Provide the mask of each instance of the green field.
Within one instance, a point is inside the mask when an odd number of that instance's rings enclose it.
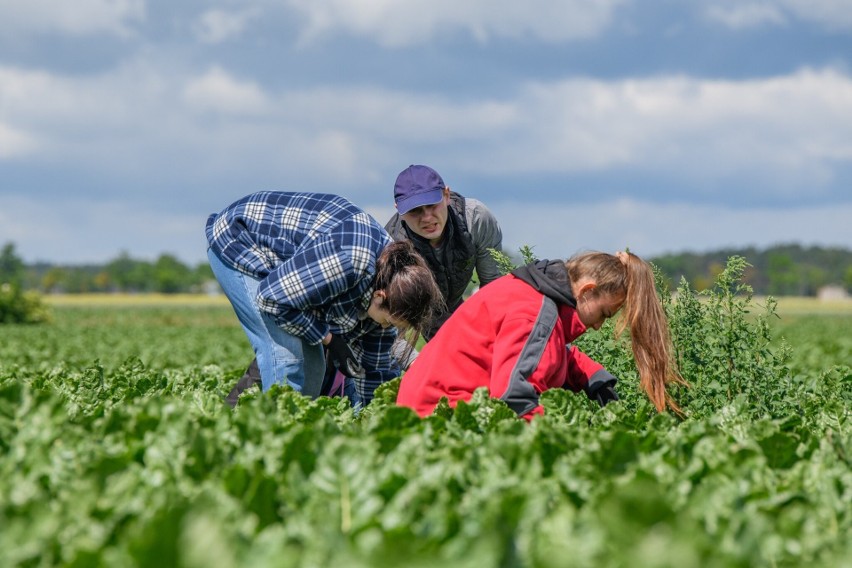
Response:
[[[52,316],[50,324],[43,326],[14,326],[0,327],[0,333],[7,338],[0,347],[0,358],[5,364],[16,363],[45,367],[58,365],[85,366],[99,360],[103,365],[114,367],[130,357],[138,357],[147,366],[155,369],[188,367],[215,364],[226,368],[250,362],[251,348],[225,298],[198,296],[171,297],[155,296],[105,296],[95,296],[48,298]]]
[[[55,316],[50,329],[59,332],[44,334],[42,328],[23,326],[15,331],[16,338],[9,338],[0,349],[4,361],[55,365],[65,363],[84,365],[98,359],[113,366],[131,356],[140,357],[149,367],[160,368],[213,364],[229,369],[239,367],[250,360],[250,347],[227,301],[224,296],[143,294],[139,295],[122,295],[91,294],[47,296],[46,301]],[[784,339],[796,347],[796,362],[824,368],[836,364],[852,365],[852,301],[820,301],[814,298],[782,298],[778,300],[777,317],[768,319],[776,341]],[[751,302],[756,313],[765,303],[765,298],[756,298]],[[18,349],[18,341],[28,345],[28,349]]]
[[[852,311],[784,300],[765,321],[758,306],[741,306],[730,298],[670,306],[674,332],[689,390],[677,394],[688,416],[657,415],[639,393],[626,347],[605,329],[582,346],[621,378],[622,401],[599,410],[582,395],[551,391],[542,398],[548,415],[527,425],[500,403],[483,396],[424,420],[393,404],[396,382],[383,387],[377,400],[356,416],[345,400],[323,398],[312,402],[286,389],[245,397],[233,411],[221,399],[250,359],[250,348],[228,305],[221,297],[49,297],[53,317],[49,325],[0,325],[0,566],[185,566],[190,567],[283,566],[658,567],[852,566],[852,371],[850,367]]]
[[[821,315],[847,317],[852,316],[852,299],[840,300],[822,300],[811,297],[782,297],[777,299],[778,303],[778,312],[781,317],[792,317],[802,315]],[[765,298],[758,297],[753,300],[756,304],[761,304],[765,302]]]

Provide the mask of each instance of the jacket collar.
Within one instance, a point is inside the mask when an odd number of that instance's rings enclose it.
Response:
[[[573,296],[567,270],[562,261],[540,260],[513,270],[511,274],[525,282],[541,293],[552,299],[558,304],[564,304],[576,309],[576,300]]]

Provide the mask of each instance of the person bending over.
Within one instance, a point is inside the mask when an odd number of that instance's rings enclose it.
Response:
[[[522,267],[488,285],[463,303],[425,346],[401,380],[397,404],[413,408],[421,417],[431,413],[443,397],[454,407],[459,400],[469,401],[477,388],[487,387],[491,396],[502,400],[520,416],[529,419],[544,412],[538,401],[541,393],[551,388],[565,388],[576,392],[583,391],[602,406],[618,398],[615,388],[616,378],[570,343],[589,329],[599,329],[604,321],[621,311],[623,315],[619,329],[629,328],[641,386],[659,412],[668,407],[679,413],[679,408],[665,388],[671,384],[685,384],[676,367],[665,314],[656,292],[652,270],[648,264],[632,253],[622,252],[613,255],[600,252],[587,252],[571,258],[567,262],[543,260]]]
[[[320,395],[327,359],[352,378],[348,392],[354,404],[368,404],[377,385],[400,375],[390,351],[400,327],[416,335],[426,329],[441,304],[440,293],[429,268],[409,242],[396,243],[372,217],[341,196],[303,192],[257,192],[242,198],[207,219],[206,232],[210,265],[250,341],[256,358],[228,399],[233,406],[240,391],[259,381],[265,393],[275,383],[285,384],[312,398]]]

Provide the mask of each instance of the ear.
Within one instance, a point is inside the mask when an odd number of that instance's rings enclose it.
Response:
[[[379,301],[379,305],[383,304],[386,298],[386,294],[384,290],[377,290],[373,292],[372,298]]]
[[[596,282],[586,282],[581,285],[577,291],[576,299],[579,300],[589,294],[594,294],[597,287]]]

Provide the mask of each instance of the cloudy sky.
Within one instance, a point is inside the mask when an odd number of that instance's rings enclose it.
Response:
[[[0,244],[12,241],[23,260],[72,264],[109,261],[123,252],[150,260],[166,252],[192,264],[205,260],[204,225],[207,215],[256,190],[309,190],[343,194],[384,222],[392,212],[392,186],[397,173],[413,162],[432,165],[453,189],[486,202],[502,223],[507,250],[529,243],[540,257],[564,257],[584,249],[616,250],[627,246],[641,255],[794,242],[852,248],[852,0],[525,0],[17,0],[0,0]]]

